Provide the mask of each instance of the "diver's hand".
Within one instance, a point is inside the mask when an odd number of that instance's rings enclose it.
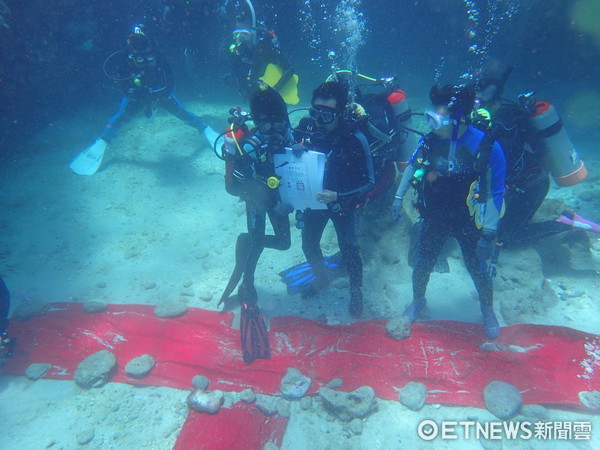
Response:
[[[307,148],[303,145],[299,144],[294,144],[292,147],[292,152],[294,156],[298,158],[302,157],[303,154],[306,149]]]
[[[403,203],[403,199],[401,198],[395,198],[391,208],[392,221],[396,222],[400,219],[402,208]]]
[[[492,255],[493,247],[492,242],[495,236],[491,235],[484,235],[479,238],[477,244],[476,251],[477,255],[482,261],[486,261],[490,259]]]
[[[317,193],[316,196],[317,201],[327,204],[336,201],[338,198],[338,193],[330,190],[324,190],[324,191]]]

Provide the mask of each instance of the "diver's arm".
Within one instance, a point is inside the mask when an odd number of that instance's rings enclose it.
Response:
[[[401,200],[404,196],[410,187],[410,182],[413,178],[418,166],[416,163],[417,159],[422,156],[422,147],[424,143],[424,139],[422,137],[415,150],[410,158],[406,167],[404,171],[399,185],[394,198]]]
[[[367,181],[365,184],[354,189],[343,193],[337,192],[338,198],[342,198],[352,196],[357,194],[363,196],[373,189],[375,185],[375,181],[374,168],[372,156],[368,142],[366,138],[362,132],[356,131],[354,134],[356,144],[360,146],[364,159],[365,157]]]
[[[408,164],[404,171],[399,185],[395,195],[395,199],[402,199],[410,187],[410,183],[416,171],[416,166],[412,164]]]
[[[505,182],[506,164],[503,152],[499,144],[496,141],[493,146],[488,165],[488,169],[485,175],[488,180],[488,194],[482,219],[480,224],[483,238],[491,241],[496,235],[499,221],[504,212],[504,200]]]
[[[492,149],[492,152],[490,156],[489,165],[491,169],[491,181],[490,190],[494,200],[494,204],[499,212],[502,210],[503,199],[505,190],[506,176],[506,161],[501,147],[499,143],[495,142]]]

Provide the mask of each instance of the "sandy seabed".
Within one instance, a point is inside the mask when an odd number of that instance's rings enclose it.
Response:
[[[189,306],[217,310],[217,302],[231,272],[236,236],[246,228],[244,205],[224,191],[224,163],[215,157],[203,137],[168,114],[158,111],[150,121],[141,117],[129,124],[108,148],[102,169],[92,177],[74,175],[67,166],[72,158],[91,141],[96,131],[83,116],[59,121],[32,139],[26,153],[14,154],[0,166],[2,188],[0,226],[0,270],[12,293],[13,307],[30,300],[83,302],[95,299],[110,303],[155,305],[182,300]],[[4,376],[0,378],[0,449],[77,448],[76,435],[93,427],[96,435],[87,448],[171,448],[187,413],[186,391],[160,387],[141,388],[112,382],[99,389],[83,390],[71,381],[41,380],[33,382],[22,377]],[[496,308],[501,324],[532,323],[567,326],[591,333],[600,332],[600,280],[593,270],[544,273],[535,249],[504,254],[496,289]],[[282,449],[439,448],[502,448],[499,441],[464,440],[424,442],[417,437],[416,426],[424,418],[438,420],[495,420],[487,410],[427,404],[420,412],[411,411],[399,403],[380,400],[378,412],[365,420],[362,435],[350,435],[343,425],[293,406]],[[365,319],[388,318],[400,314],[411,300],[410,268],[404,263],[408,244],[406,224],[362,229],[365,261]],[[261,309],[267,318],[279,315],[299,315],[333,324],[349,323],[347,282],[341,281],[314,299],[304,301],[298,296],[288,296],[277,272],[303,260],[299,230],[292,228],[292,248],[286,252],[265,251],[257,269],[256,283]],[[448,252],[449,274],[433,274],[428,291],[428,319],[480,321],[480,312],[474,289],[455,248]],[[600,416],[550,409],[550,420],[581,420],[592,421],[593,441],[504,441],[505,448],[600,448]],[[553,190],[549,199],[578,207],[578,194],[599,187],[598,175],[574,189]],[[206,118],[216,130],[225,127],[228,105],[192,105],[188,107]],[[327,228],[322,245],[325,254],[337,251],[333,228]],[[554,285],[561,285],[566,297],[555,299]],[[590,173],[600,173],[600,163],[589,161]],[[519,266],[519,261],[535,261],[534,266]],[[534,296],[545,295],[543,302]],[[597,236],[590,236],[593,245]]]

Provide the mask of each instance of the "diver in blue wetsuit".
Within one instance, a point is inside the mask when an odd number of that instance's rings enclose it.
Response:
[[[202,132],[208,127],[200,118],[186,109],[174,94],[175,84],[173,73],[165,57],[157,52],[151,39],[141,28],[136,27],[135,31],[128,39],[129,54],[127,63],[119,68],[118,81],[125,95],[122,101],[119,111],[109,121],[100,137],[104,141],[109,142],[123,125],[139,112],[143,110],[146,117],[151,117],[155,108],[161,106],[176,117]]]
[[[122,100],[119,110],[108,122],[99,138],[89,147],[81,152],[71,164],[71,170],[80,175],[93,175],[98,169],[102,161],[107,145],[125,123],[129,121],[142,110],[149,119],[157,107],[162,107],[179,119],[203,133],[211,146],[219,135],[197,116],[186,109],[175,95],[174,90],[175,85],[173,73],[166,59],[157,50],[153,41],[144,31],[142,26],[136,26],[127,41],[127,48],[116,52],[105,61],[105,73],[114,81],[118,82],[125,95]],[[127,55],[126,61],[116,62],[112,60],[122,56]],[[107,67],[111,65],[115,65],[109,74]]]
[[[498,223],[503,211],[503,195],[505,188],[506,162],[500,145],[483,132],[467,123],[475,101],[475,88],[471,86],[457,86],[447,85],[441,88],[434,86],[429,93],[433,109],[424,113],[432,131],[421,139],[404,173],[392,206],[392,217],[398,220],[402,205],[403,197],[411,185],[416,186],[418,193],[417,208],[423,220],[418,245],[417,260],[413,269],[413,301],[403,314],[412,322],[420,316],[426,305],[425,292],[432,271],[446,240],[450,237],[456,238],[461,248],[465,264],[478,292],[483,318],[484,332],[492,339],[499,335],[499,325],[493,310],[493,294],[492,279],[487,266],[494,248]]]

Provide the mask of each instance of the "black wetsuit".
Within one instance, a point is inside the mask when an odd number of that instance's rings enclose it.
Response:
[[[475,169],[477,152],[484,134],[470,126],[458,140],[456,153],[457,167],[453,172],[446,171],[450,140],[441,140],[431,133],[421,140],[417,149],[409,161],[409,165],[416,165],[426,169],[418,193],[417,208],[422,218],[416,261],[412,276],[414,300],[419,301],[424,299],[428,282],[441,250],[449,237],[456,238],[460,246],[465,265],[474,283],[482,305],[491,305],[493,298],[492,282],[486,274],[485,263],[477,255],[477,243],[481,236],[471,216],[466,202],[471,184],[479,177]],[[504,188],[505,163],[500,146],[496,142],[492,149],[489,162],[491,170],[491,190],[496,208],[501,211]],[[427,163],[422,165],[419,160]]]
[[[256,32],[256,45],[248,43],[239,47],[233,52],[223,49],[222,52],[228,54],[230,69],[233,76],[237,84],[240,94],[246,98],[250,98],[254,91],[257,90],[259,78],[263,76],[269,64],[274,64],[280,67],[283,73],[280,79],[274,87],[276,90],[285,85],[294,73],[293,69],[290,62],[281,51],[277,37],[274,32],[259,28]]]
[[[204,130],[207,125],[197,116],[187,110],[174,94],[175,85],[173,73],[166,59],[160,54],[156,53],[151,56],[156,59],[154,65],[138,66],[130,59],[123,63],[115,77],[121,79],[119,83],[125,95],[122,100],[119,110],[108,122],[100,138],[108,142],[116,135],[120,128],[143,109],[146,116],[150,118],[155,108],[160,106],[176,117],[200,131]]]
[[[536,133],[529,124],[529,116],[517,104],[506,103],[501,105],[492,119],[493,131],[497,140],[502,146],[507,162],[507,174],[506,178],[507,190],[505,195],[506,211],[499,225],[499,240],[506,244],[516,244],[534,241],[541,238],[570,230],[571,226],[553,220],[534,223],[530,223],[533,217],[545,199],[550,189],[550,179],[549,174],[544,165],[544,156],[531,143]]]
[[[317,277],[325,277],[323,266],[323,256],[320,246],[320,241],[327,222],[331,220],[335,228],[339,247],[349,276],[351,288],[361,288],[363,271],[357,238],[358,226],[358,217],[357,210],[364,201],[366,195],[375,185],[372,156],[366,138],[362,132],[340,129],[337,136],[329,141],[317,146],[313,149],[325,153],[326,159],[323,188],[338,193],[338,201],[328,204],[327,210],[306,210],[304,214],[304,226],[302,230],[302,247],[306,258],[315,270]]]
[[[267,145],[260,132],[256,131],[248,134],[240,143],[243,155],[229,156],[229,162],[226,177],[226,189],[230,194],[238,196],[246,202],[247,227],[248,233],[242,233],[238,239],[250,239],[250,246],[244,268],[242,286],[239,288],[245,292],[250,292],[249,297],[242,300],[251,302],[257,300],[253,298],[255,270],[262,251],[266,248],[281,250],[288,250],[291,244],[290,231],[290,225],[288,213],[281,205],[278,190],[267,187],[267,180],[275,174],[273,155],[284,151],[285,147],[293,144],[291,131],[283,144],[275,146]],[[274,235],[265,235],[267,215],[274,230]]]
[[[3,280],[0,276],[0,334],[5,333],[8,327],[9,321],[8,317],[10,308],[10,293]]]

